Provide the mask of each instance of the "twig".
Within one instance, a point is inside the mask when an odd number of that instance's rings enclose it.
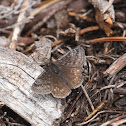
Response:
[[[65,120],[70,117],[71,114],[73,110],[75,105],[82,94],[82,92],[80,92],[75,99],[71,106],[69,110],[70,111],[66,113],[64,117],[66,118],[63,120]]]
[[[68,38],[64,38],[66,39],[61,39],[56,41],[52,44],[52,48],[53,47],[64,42],[68,40]]]
[[[27,11],[28,7],[28,6],[30,2],[30,0],[26,0],[22,3],[22,7],[21,10],[23,9],[25,9],[23,11],[22,10],[18,17],[17,22],[17,24],[14,29],[12,37],[12,42],[11,42],[9,47],[12,49],[16,50],[16,46],[17,44],[18,38],[24,26],[25,22],[22,21],[25,19],[26,11]],[[23,8],[27,8],[27,9],[26,9]]]
[[[113,125],[111,126],[118,126],[119,122],[119,119],[122,118],[126,117],[126,115],[122,115],[124,116],[120,116],[106,122],[99,126],[107,126],[111,124]],[[124,122],[126,122],[126,119],[124,119]],[[116,124],[116,122],[117,122],[117,123]],[[122,123],[121,122],[121,124],[122,124]]]
[[[71,16],[78,17],[89,22],[93,21],[92,20],[92,19],[87,16],[85,16],[78,14],[74,12],[69,12],[67,13]]]
[[[100,114],[110,112],[115,112],[113,111],[101,111],[99,112],[89,120],[81,123],[76,124],[76,125],[80,125],[81,126],[86,124],[90,122],[94,119]]]
[[[85,85],[84,87],[81,83],[81,87],[89,103],[91,107],[92,111],[94,111],[94,107],[92,102],[90,98],[89,99],[89,95],[88,95],[86,90],[85,89]]]
[[[103,107],[105,104],[105,102],[102,102],[90,115],[85,118],[85,122],[86,121],[91,118],[94,114],[102,108],[103,108]]]
[[[84,33],[92,31],[99,30],[101,28],[98,26],[90,26],[92,27],[88,27],[80,30],[80,34],[84,34]]]
[[[108,75],[112,76],[116,74],[123,68],[126,66],[126,53],[124,54],[120,57],[112,64],[111,65],[103,74],[110,74]]]
[[[54,1],[50,1],[44,5],[43,5],[38,9],[31,14],[30,17],[33,17],[39,13],[46,8],[57,2],[61,1],[59,0],[52,0]],[[46,2],[47,2],[47,1],[46,0]]]
[[[20,7],[23,1],[24,0],[19,0],[16,4],[16,6],[14,1],[11,5],[12,6],[7,7],[7,6],[0,5],[0,11],[1,9],[0,14],[0,19],[6,18],[7,17],[16,12],[17,13],[19,13],[18,10]],[[15,6],[14,7],[14,5],[15,5]]]
[[[34,32],[42,26],[45,22],[59,10],[61,9],[72,1],[73,0],[69,0],[65,1],[57,7],[49,12],[48,11],[48,15],[47,15],[42,19],[43,20],[37,23],[37,24],[33,26],[33,28],[29,31],[27,31],[29,32],[25,35],[28,36],[33,32]],[[59,2],[60,2],[60,1],[59,0]],[[62,1],[61,0],[61,2],[62,2]]]
[[[126,42],[126,37],[102,37],[104,38],[99,38],[91,40],[84,41],[83,43],[92,44],[100,43],[108,41],[110,41],[115,42],[113,41],[117,42],[118,41],[122,41]]]

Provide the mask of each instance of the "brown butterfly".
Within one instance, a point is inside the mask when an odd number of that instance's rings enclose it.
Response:
[[[51,93],[54,97],[59,98],[64,98],[70,94],[71,93],[71,89],[73,89],[77,88],[81,85],[83,81],[83,77],[82,73],[83,71],[84,53],[84,49],[80,46],[79,46],[74,49],[73,49],[64,55],[54,63],[52,63],[45,67],[45,71],[37,78],[32,86],[32,90],[36,93],[41,94],[49,94]]]

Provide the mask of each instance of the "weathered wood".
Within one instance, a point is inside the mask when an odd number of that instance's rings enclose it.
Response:
[[[43,69],[30,58],[19,52],[12,50],[4,48],[0,48],[0,101],[4,102],[5,104],[33,125],[47,126],[51,126],[53,123],[53,121],[61,116],[61,101],[58,99],[53,98],[51,95],[38,95],[33,93],[31,89],[31,87],[35,80],[43,71]]]

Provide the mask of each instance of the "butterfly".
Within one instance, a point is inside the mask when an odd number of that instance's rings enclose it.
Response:
[[[49,94],[51,93],[54,97],[59,98],[64,98],[68,96],[71,92],[71,89],[75,89],[79,87],[82,84],[83,80],[83,74],[82,76],[83,69],[84,57],[85,55],[84,50],[81,46],[77,46],[77,47],[71,50],[64,55],[55,62],[53,63],[51,63],[45,67],[43,72],[40,75],[35,81],[32,86],[32,89],[35,93],[40,94]]]

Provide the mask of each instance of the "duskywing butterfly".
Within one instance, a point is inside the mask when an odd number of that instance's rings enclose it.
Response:
[[[49,65],[45,67],[45,71],[38,77],[32,86],[32,90],[36,93],[41,94],[47,94],[51,93],[54,97],[59,98],[64,98],[70,94],[71,93],[71,89],[74,89],[78,87],[82,84],[83,80],[83,76],[82,74],[83,70],[84,54],[84,49],[80,46],[79,46],[74,49],[73,49],[64,55],[60,58],[54,63],[50,63]]]

